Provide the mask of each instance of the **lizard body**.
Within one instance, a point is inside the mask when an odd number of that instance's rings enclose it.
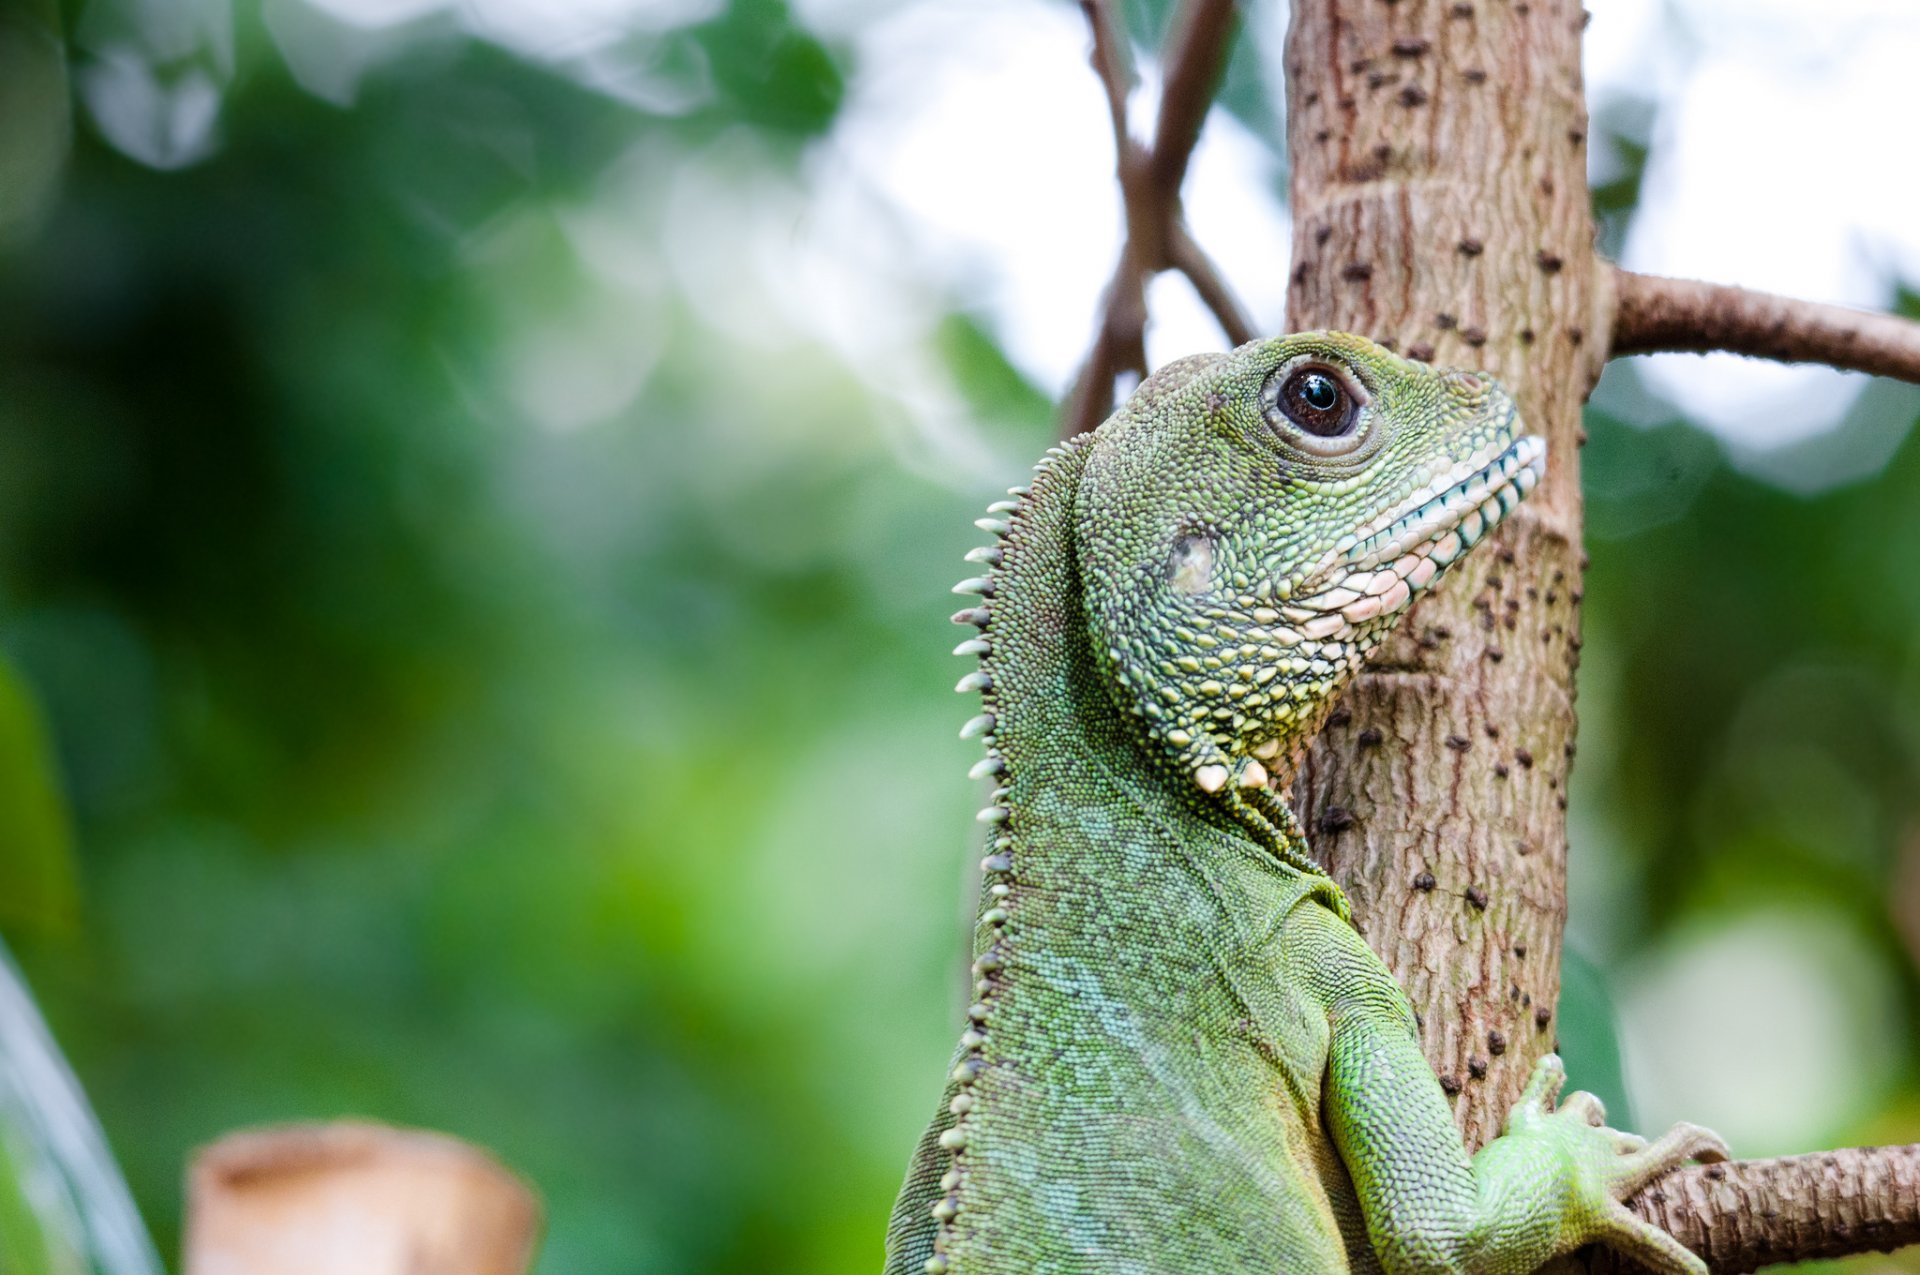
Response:
[[[940,1107],[914,1156],[889,1229],[886,1275],[1423,1271],[1519,1275],[1578,1245],[1601,1239],[1667,1275],[1703,1275],[1699,1260],[1616,1202],[1686,1158],[1725,1154],[1711,1133],[1682,1125],[1653,1145],[1600,1126],[1597,1101],[1576,1093],[1554,1110],[1560,1063],[1544,1058],[1502,1137],[1469,1158],[1398,985],[1348,922],[1344,895],[1315,865],[1283,799],[1297,756],[1340,688],[1411,601],[1530,491],[1545,465],[1541,440],[1519,436],[1512,400],[1488,377],[1412,364],[1356,336],[1312,332],[1179,361],[1154,374],[1102,428],[1049,453],[1027,487],[981,522],[999,542],[970,556],[992,571],[959,587],[983,600],[955,618],[982,630],[959,648],[982,659],[959,689],[981,691],[985,710],[967,729],[989,741],[979,773],[996,777],[974,950],[975,997]]]

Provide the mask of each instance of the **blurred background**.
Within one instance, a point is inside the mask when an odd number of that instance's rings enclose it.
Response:
[[[1119,239],[1110,142],[1076,6],[1051,0],[0,0],[0,927],[89,1094],[162,1253],[178,1251],[183,1157],[234,1125],[353,1114],[444,1129],[487,1145],[540,1186],[551,1217],[542,1272],[840,1272],[877,1269],[884,1218],[952,1045],[975,806],[946,618],[974,517],[1043,450]],[[1613,366],[1589,413],[1590,554],[1565,1035],[1574,1075],[1653,1127],[1682,1116],[1718,1127],[1747,1156],[1920,1137],[1920,394],[1819,370],[1671,357]],[[1632,265],[1918,314],[1920,167],[1892,161],[1920,54],[1920,15],[1907,0],[1590,0],[1594,181],[1606,248]],[[1278,3],[1254,0],[1187,190],[1195,229],[1265,325],[1279,329],[1288,253]],[[1155,361],[1221,342],[1171,276],[1153,290]],[[1128,5],[1147,87],[1166,2]]]

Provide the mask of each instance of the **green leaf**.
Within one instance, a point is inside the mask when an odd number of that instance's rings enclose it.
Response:
[[[8,663],[0,660],[0,925],[18,925],[58,931],[72,926],[77,914],[78,893],[70,816],[58,784],[42,717],[26,686]]]
[[[24,241],[49,211],[64,169],[72,137],[67,72],[54,4],[47,0],[0,5],[0,246]]]

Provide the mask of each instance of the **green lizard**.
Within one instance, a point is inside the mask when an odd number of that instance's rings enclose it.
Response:
[[[1688,1158],[1725,1158],[1714,1134],[1682,1124],[1652,1144],[1602,1126],[1598,1100],[1578,1092],[1553,1108],[1564,1075],[1557,1057],[1543,1058],[1500,1138],[1469,1157],[1396,981],[1350,925],[1344,895],[1314,863],[1283,797],[1300,752],[1337,692],[1416,596],[1517,504],[1544,472],[1544,442],[1520,435],[1513,401],[1491,377],[1411,363],[1357,336],[1310,332],[1180,361],[1158,371],[1100,428],[1055,450],[979,524],[999,541],[968,556],[991,571],[956,588],[983,600],[954,618],[981,630],[958,648],[982,662],[959,686],[982,692],[986,709],[963,730],[989,743],[976,774],[996,778],[974,951],[975,996],[939,1111],[915,1153],[889,1229],[886,1275],[1424,1271],[1520,1275],[1586,1242],[1606,1242],[1660,1273],[1704,1275],[1700,1260],[1617,1202]]]

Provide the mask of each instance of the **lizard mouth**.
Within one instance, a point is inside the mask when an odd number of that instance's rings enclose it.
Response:
[[[1530,434],[1504,446],[1490,446],[1443,471],[1391,511],[1341,541],[1330,556],[1296,588],[1290,606],[1317,614],[1302,625],[1305,636],[1330,636],[1340,628],[1397,612],[1514,510],[1545,474],[1545,440]]]

